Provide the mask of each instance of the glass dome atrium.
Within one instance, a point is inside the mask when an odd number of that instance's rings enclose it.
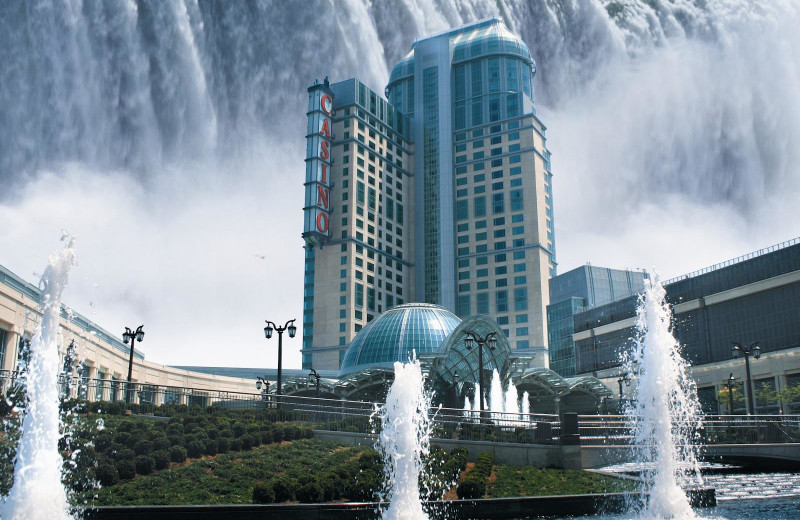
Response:
[[[365,327],[354,339],[346,353],[340,369],[340,377],[369,368],[385,368],[392,369],[395,361],[407,362],[416,351],[417,356],[435,353],[448,336],[454,331],[461,321],[456,315],[440,306],[418,303],[397,306],[386,311]]]

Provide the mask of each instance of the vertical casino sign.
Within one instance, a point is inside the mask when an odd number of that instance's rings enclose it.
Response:
[[[331,204],[330,192],[331,188],[332,136],[333,95],[326,80],[323,84],[316,83],[308,89],[309,95],[306,160],[304,223],[303,237],[309,247],[323,247],[330,238]]]

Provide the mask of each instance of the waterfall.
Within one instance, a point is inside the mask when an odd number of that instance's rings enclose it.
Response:
[[[556,236],[569,229],[569,239],[558,241],[562,266],[594,262],[633,267],[658,255],[675,257],[672,242],[705,244],[707,253],[702,260],[677,258],[674,273],[795,236],[794,201],[800,198],[800,53],[800,4],[793,0],[754,2],[750,0],[428,0],[319,2],[307,10],[284,0],[229,2],[138,0],[6,0],[0,6],[0,220],[13,224],[15,248],[7,248],[0,262],[21,273],[32,272],[36,237],[65,225],[83,237],[83,259],[103,258],[109,265],[135,265],[143,307],[185,308],[187,289],[244,294],[264,270],[252,260],[254,253],[272,257],[274,271],[284,273],[271,289],[288,297],[279,308],[303,309],[296,287],[302,276],[300,240],[306,100],[306,86],[326,76],[335,81],[357,76],[377,92],[383,91],[391,67],[408,51],[415,38],[491,16],[499,16],[526,41],[538,66],[534,82],[537,111],[548,127],[547,146],[552,152]],[[202,344],[218,334],[234,334],[230,341],[247,343],[246,326],[259,318],[254,314],[221,311],[219,329],[189,332],[173,326],[177,317],[160,309],[147,318],[166,344]],[[136,289],[115,270],[86,264],[95,279],[74,281],[78,307]],[[31,212],[50,200],[54,186],[71,205],[56,204],[40,219],[29,219]],[[255,240],[276,214],[296,216],[265,239]],[[185,251],[195,251],[197,272],[182,278]],[[140,251],[155,252],[133,260],[126,241],[136,235]],[[286,244],[282,255],[273,255],[269,244]],[[244,244],[253,244],[240,260],[235,254]],[[240,307],[264,307],[255,297]],[[300,354],[290,353],[286,362],[300,364]],[[212,236],[215,248],[198,247]]]

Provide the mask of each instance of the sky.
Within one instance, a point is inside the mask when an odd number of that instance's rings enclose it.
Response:
[[[305,85],[330,73],[333,81],[356,75],[381,93],[392,61],[407,51],[414,37],[393,35],[394,46],[362,56],[345,45],[335,46],[353,55],[341,62],[320,62],[299,73],[269,76],[279,116],[266,122],[268,133],[226,144],[227,152],[204,153],[205,145],[224,131],[221,103],[212,115],[195,70],[188,66],[177,79],[195,82],[172,108],[185,124],[169,136],[149,136],[179,150],[144,175],[111,161],[76,159],[44,161],[22,171],[0,170],[0,263],[34,285],[65,231],[77,239],[78,263],[71,272],[63,303],[115,335],[143,323],[146,337],[139,347],[152,362],[179,365],[274,367],[277,363],[277,338],[267,341],[263,335],[264,321],[302,320],[303,252],[302,219],[305,142]],[[568,80],[548,84],[547,60],[541,60],[534,84],[539,90],[538,115],[545,123],[552,157],[556,247],[560,274],[585,263],[615,268],[646,269],[668,279],[799,236],[800,175],[796,147],[800,134],[800,62],[790,43],[799,37],[778,27],[773,33],[732,35],[721,47],[688,41],[647,50],[630,59],[612,55],[593,79],[579,88],[566,83],[578,66],[558,70]],[[89,118],[93,142],[84,143],[94,152],[125,153],[128,140],[110,137],[103,118]],[[284,368],[300,368],[300,332],[295,339],[284,338]],[[0,137],[10,143],[15,133],[2,119],[15,108],[0,85]],[[229,111],[259,106],[253,84],[243,83],[250,89],[228,103]],[[276,51],[276,60],[309,59],[299,40]],[[356,2],[353,13],[334,23],[361,25]],[[366,30],[353,45],[361,45],[379,35]],[[302,18],[286,23],[294,34],[301,26],[309,22]],[[249,62],[233,60],[229,67],[247,69]],[[50,106],[37,115],[46,128]],[[168,157],[170,147],[164,144],[154,155]],[[387,25],[378,23],[377,31],[386,42]],[[247,134],[251,127],[240,123],[237,129]],[[190,51],[187,63],[198,64]],[[91,97],[79,101],[91,107]]]

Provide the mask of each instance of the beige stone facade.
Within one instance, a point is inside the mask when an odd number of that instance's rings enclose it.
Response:
[[[112,381],[126,381],[130,348],[110,333],[79,314],[62,308],[58,343],[62,364],[68,346],[74,341],[76,362],[82,365],[82,378],[109,381],[105,388],[110,388]],[[41,320],[39,300],[39,289],[0,266],[0,367],[3,380],[7,382],[18,368],[20,342],[33,337]],[[133,362],[132,381],[140,384],[216,390],[223,391],[253,393],[253,380],[211,375],[183,370],[155,363],[137,356]]]

